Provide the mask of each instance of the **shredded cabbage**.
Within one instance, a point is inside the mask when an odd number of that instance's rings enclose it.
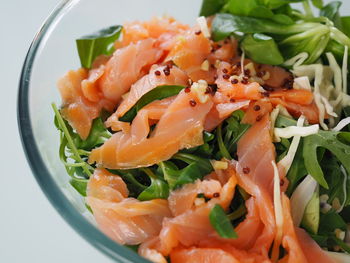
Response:
[[[349,124],[350,124],[350,117],[348,117],[343,119],[337,124],[338,125],[331,130],[333,131],[339,132],[340,131]]]
[[[212,37],[211,36],[208,26],[206,18],[203,16],[197,18],[197,22],[200,27],[202,34],[203,32],[204,37],[208,38]]]
[[[279,246],[281,243],[283,235],[283,214],[281,197],[280,182],[279,172],[276,164],[275,161],[271,161],[274,171],[274,207],[276,226],[277,230],[273,248],[272,253],[272,260],[273,262],[278,260],[279,256]]]
[[[278,138],[290,138],[294,136],[298,136],[305,137],[314,134],[318,133],[319,129],[319,125],[317,124],[305,127],[291,126],[284,128],[274,128],[274,135]]]
[[[350,261],[350,256],[349,254],[336,252],[325,251],[326,254],[337,263],[349,263]]]
[[[290,200],[291,202],[291,207],[292,217],[293,221],[296,226],[299,226],[301,222],[306,208],[314,193],[316,189],[317,185],[317,183],[315,179],[310,175],[308,175],[297,187],[293,193]]]
[[[292,164],[296,153],[300,142],[301,136],[294,136],[294,137],[288,151],[286,155],[283,159],[279,161],[278,166],[278,167],[283,168],[283,169],[286,175],[287,173],[290,168]],[[302,127],[304,123],[305,119],[304,115],[300,116],[297,122],[297,126],[300,127]]]

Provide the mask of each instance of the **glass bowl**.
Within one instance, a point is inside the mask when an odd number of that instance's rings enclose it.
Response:
[[[193,24],[198,14],[201,0],[180,0],[174,1],[150,0],[65,0],[58,5],[45,22],[33,40],[24,63],[20,81],[18,103],[18,121],[23,145],[29,163],[36,179],[49,200],[63,218],[82,236],[94,246],[117,262],[148,262],[129,249],[114,242],[97,229],[91,214],[87,211],[83,199],[68,183],[69,178],[58,156],[59,144],[59,134],[53,123],[54,116],[51,106],[52,102],[60,103],[60,98],[56,86],[57,80],[69,70],[80,68],[80,63],[75,45],[75,39],[111,25],[122,24],[127,21],[138,20],[146,20],[156,15],[171,15],[185,23]]]

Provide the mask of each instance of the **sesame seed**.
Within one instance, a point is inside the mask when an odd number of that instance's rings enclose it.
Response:
[[[267,92],[262,92],[261,94],[265,97],[269,97],[270,95],[270,93],[266,91]]]
[[[227,80],[230,78],[230,75],[226,74],[225,75],[224,73],[223,78]]]
[[[163,71],[166,76],[169,76],[170,74],[170,68],[168,67],[166,67]]]
[[[186,87],[185,90],[186,94],[187,93],[191,92],[191,88],[190,87]]]
[[[160,76],[161,74],[162,73],[158,70],[157,70],[153,73],[157,76]]]
[[[195,32],[196,35],[200,35],[202,33],[200,30],[198,31]]]
[[[246,79],[244,79],[240,82],[245,85],[248,84],[248,80]]]
[[[190,106],[195,107],[197,104],[195,100],[191,99],[189,102]]]
[[[236,101],[234,98],[230,98],[230,102],[233,103]]]
[[[225,68],[221,71],[225,74],[229,73],[227,72],[229,71]]]
[[[258,122],[262,120],[263,116],[262,115],[258,115],[256,118],[257,123]]]

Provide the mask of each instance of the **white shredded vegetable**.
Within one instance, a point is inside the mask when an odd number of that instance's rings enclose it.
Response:
[[[315,191],[317,186],[317,183],[314,178],[310,175],[308,175],[297,187],[293,193],[290,200],[291,202],[291,209],[292,217],[293,221],[296,226],[299,226],[302,220],[305,210]]]
[[[340,213],[342,211],[345,205],[347,197],[347,173],[344,167],[341,164],[341,171],[344,177],[343,182],[343,187],[342,191],[343,190],[344,197],[341,207],[335,212]]]
[[[343,85],[343,93],[347,94],[347,82],[348,66],[348,46],[344,46],[344,54],[342,68]]]
[[[283,159],[278,162],[278,167],[281,167],[284,171],[286,175],[287,173],[290,168],[292,164],[296,153],[300,142],[301,136],[294,136],[292,140],[291,144],[288,151],[286,155]],[[301,116],[300,116],[297,122],[297,125],[298,127],[302,127],[303,126],[305,121],[305,117],[303,115]]]
[[[336,131],[336,132],[340,131],[345,127],[350,124],[350,117],[349,117],[342,119],[337,125],[337,126],[332,129],[332,131]]]
[[[273,261],[278,259],[279,258],[278,253],[279,255],[279,245],[281,242],[283,235],[283,214],[281,197],[280,182],[279,172],[276,164],[275,161],[271,161],[274,171],[274,207],[276,226],[277,229],[276,234],[275,241],[273,249],[272,256]]]
[[[316,125],[313,125],[305,127],[291,126],[284,128],[274,128],[274,135],[278,138],[290,138],[294,136],[298,136],[305,137],[314,134],[318,133],[319,129],[319,125],[318,124],[314,124]]]
[[[350,255],[346,253],[340,252],[342,253],[338,252],[325,251],[325,252],[329,257],[335,261],[335,263],[349,263],[350,261]]]
[[[303,52],[288,60],[284,62],[284,65],[288,67],[290,66],[297,67],[301,65],[307,60],[309,56],[307,52]]]
[[[197,18],[197,22],[200,27],[202,34],[203,32],[204,37],[208,38],[212,37],[211,36],[208,26],[206,18],[203,16]]]
[[[310,91],[312,90],[311,87],[310,81],[308,77],[306,76],[301,76],[303,77],[299,77],[294,79],[294,84],[296,84],[292,87],[295,89],[302,89]]]

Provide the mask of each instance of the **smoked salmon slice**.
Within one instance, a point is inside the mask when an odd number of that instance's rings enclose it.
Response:
[[[152,237],[158,235],[162,224],[163,218],[171,216],[167,200],[159,199],[154,199],[150,201],[142,201],[132,198],[128,198],[128,191],[126,185],[120,177],[112,174],[103,169],[96,169],[88,184],[86,201],[91,208],[99,228],[107,235],[118,243],[132,245],[139,244]]]
[[[119,117],[123,116],[142,96],[151,90],[158,86],[165,85],[175,85],[186,86],[188,83],[188,78],[186,74],[175,66],[163,66],[153,65],[148,75],[145,76],[132,85],[130,91],[125,99],[121,102],[115,114]]]
[[[146,40],[141,40],[136,43],[132,43],[126,47],[116,50],[113,55],[107,63],[105,67],[104,73],[99,80],[99,86],[105,98],[106,98],[116,103],[120,102],[122,95],[128,92],[132,84],[136,82],[139,78],[148,73],[149,67],[157,62],[161,58],[163,51],[154,46],[156,40],[150,39],[144,39]]]
[[[115,134],[102,146],[92,151],[89,161],[101,164],[105,167],[114,169],[121,168],[132,168],[148,166],[167,160],[173,155],[181,149],[185,148],[189,148],[201,145],[203,142],[202,132],[205,119],[213,104],[210,95],[205,103],[201,103],[194,92],[188,92],[182,91],[168,108],[159,121],[155,129],[148,138],[137,144],[133,143],[131,134],[120,132]],[[144,134],[144,131],[138,130],[140,133]]]

